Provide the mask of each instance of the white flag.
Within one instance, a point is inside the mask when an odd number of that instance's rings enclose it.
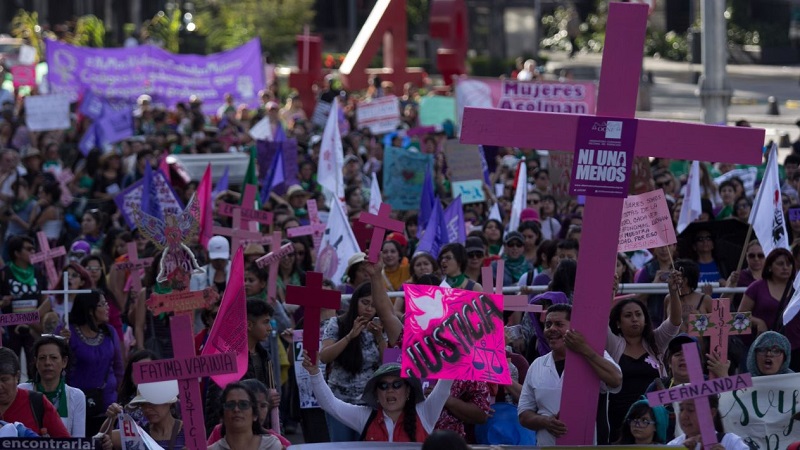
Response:
[[[790,248],[782,207],[782,201],[778,171],[777,152],[777,146],[773,144],[769,156],[765,173],[749,218],[749,222],[764,251],[765,255],[769,255],[774,248]]]
[[[783,324],[785,325],[789,323],[797,314],[800,310],[800,276],[796,276],[794,282],[794,292],[792,297],[784,310],[783,315]]]
[[[344,201],[344,188],[343,173],[344,159],[342,142],[338,123],[339,113],[339,106],[338,101],[334,101],[324,129],[321,143],[317,179],[318,183],[326,189],[332,195],[341,201]]]
[[[376,174],[375,172],[372,172],[371,179],[370,195],[369,206],[369,213],[377,215],[379,211],[382,201],[382,197]]]
[[[527,177],[527,168],[526,161],[524,158],[520,161],[519,173],[517,180],[517,186],[512,205],[511,213],[509,218],[508,231],[516,231],[520,223],[520,216],[523,209],[527,208],[527,192],[528,188]]]
[[[494,203],[490,210],[489,217],[487,218],[496,220],[501,223],[503,222],[500,212],[499,207],[499,203],[497,202],[495,203]]]
[[[700,215],[702,211],[701,201],[700,178],[700,170],[698,161],[693,161],[690,170],[678,222],[676,229],[679,234],[685,230],[689,224],[695,221]]]
[[[361,251],[340,202],[333,202],[325,231],[321,242],[319,254],[317,258],[315,270],[322,273],[324,278],[332,280],[337,285],[342,284],[348,260],[354,254]]]
[[[123,413],[118,416],[118,422],[120,433],[120,437],[123,449],[129,448],[147,450],[160,450],[161,448],[150,435],[137,424],[130,415]]]

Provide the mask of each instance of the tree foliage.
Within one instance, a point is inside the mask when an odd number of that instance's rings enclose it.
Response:
[[[179,34],[182,24],[182,14],[179,9],[175,9],[171,13],[167,13],[160,11],[151,19],[145,21],[142,26],[142,32],[144,40],[148,40],[163,47],[164,49],[174,53],[178,53],[180,48],[180,43]]]
[[[99,48],[104,47],[105,29],[103,22],[94,15],[86,15],[77,19],[74,31],[67,41],[74,45]]]
[[[29,45],[36,49],[38,58],[41,62],[43,56],[44,48],[44,41],[41,34],[41,29],[38,23],[38,12],[30,12],[20,9],[12,20],[11,29],[11,33],[13,37],[24,40]]]

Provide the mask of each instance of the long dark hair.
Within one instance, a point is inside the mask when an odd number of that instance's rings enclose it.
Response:
[[[655,355],[661,354],[657,346],[653,328],[649,314],[648,308],[638,299],[632,298],[618,301],[613,307],[610,313],[609,322],[609,326],[612,332],[616,335],[621,336],[622,332],[617,323],[621,320],[622,312],[625,306],[632,303],[638,305],[643,312],[644,322],[644,327],[642,331],[642,337],[644,341]]]
[[[417,403],[416,394],[413,388],[407,383],[409,395],[404,406],[403,411],[404,415],[403,426],[404,431],[406,432],[411,442],[415,442],[416,428],[416,421],[417,417],[416,406]]]
[[[35,372],[33,380],[38,383],[41,379],[35,364],[35,361],[38,357],[38,352],[42,346],[50,344],[54,345],[57,347],[62,358],[67,360],[67,365],[65,368],[66,371],[71,363],[69,344],[66,339],[60,336],[50,335],[44,335],[35,341],[33,346],[32,353],[35,359],[33,365]]]
[[[135,396],[137,392],[137,386],[134,382],[132,376],[134,363],[147,359],[154,361],[158,359],[158,356],[153,352],[149,350],[138,350],[132,354],[126,364],[124,374],[118,390],[118,398],[120,402],[127,402]]]
[[[554,272],[552,279],[548,287],[548,291],[556,291],[563,292],[567,297],[571,299],[575,287],[577,267],[576,261],[569,259],[561,259]]]
[[[92,331],[98,332],[102,329],[107,334],[112,333],[107,324],[97,324],[93,318],[93,314],[101,300],[102,296],[101,292],[93,289],[90,293],[77,294],[70,315],[72,324],[78,327],[86,324]]]
[[[651,407],[647,404],[643,402],[638,402],[633,405],[628,412],[621,426],[619,434],[619,439],[613,444],[618,445],[629,445],[636,444],[635,439],[631,432],[631,421],[635,419],[639,419],[647,417],[650,420],[655,421],[655,415]],[[657,432],[654,432],[653,439],[653,443],[664,444],[659,438]]]
[[[337,317],[338,327],[339,331],[338,338],[342,339],[352,331],[354,323],[358,315],[358,308],[361,297],[372,296],[372,287],[370,282],[365,282],[358,286],[352,294],[348,309],[344,315]],[[362,371],[363,359],[361,341],[360,337],[351,340],[336,359],[335,362],[348,372],[355,375]]]
[[[223,406],[229,393],[234,390],[242,390],[246,392],[252,405],[252,413],[255,420],[252,423],[252,431],[254,435],[259,435],[263,434],[261,425],[258,421],[258,408],[256,396],[254,392],[242,383],[236,382],[238,383],[231,383],[226,386],[220,398],[219,412],[220,417],[224,417],[224,408]],[[223,438],[226,434],[226,428],[223,420],[220,420],[221,424],[220,433]]]

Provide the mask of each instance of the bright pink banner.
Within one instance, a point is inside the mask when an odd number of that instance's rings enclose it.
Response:
[[[412,375],[421,378],[448,379],[461,379],[509,384],[511,380],[506,357],[503,321],[503,295],[489,295],[479,292],[433,286],[404,284],[406,310],[402,358],[402,376]]]
[[[211,195],[212,191],[212,186],[211,165],[209,163],[199,184],[197,190],[197,200],[200,206],[200,224],[199,241],[205,248],[212,236],[213,218],[213,199]]]
[[[13,87],[30,86],[36,86],[36,74],[35,65],[19,65],[11,68],[11,72],[13,77]]]
[[[231,267],[231,273],[220,307],[217,317],[214,322],[207,342],[202,351],[202,355],[209,355],[232,352],[236,354],[236,365],[237,371],[233,373],[211,376],[214,382],[221,387],[225,387],[229,383],[238,381],[246,373],[248,366],[248,350],[246,300],[244,285],[244,270],[243,251],[241,246],[235,254]]]

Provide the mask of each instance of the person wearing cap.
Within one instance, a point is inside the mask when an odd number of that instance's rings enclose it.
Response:
[[[156,442],[160,447],[166,450],[180,450],[186,447],[185,432],[182,421],[173,416],[173,405],[178,401],[177,397],[172,397],[164,403],[153,403],[139,392],[127,405],[126,409],[140,409],[148,423],[142,427]],[[116,450],[122,450],[123,448],[119,430],[115,430],[103,435],[103,449],[112,448]],[[122,406],[114,404],[109,407],[106,421],[112,424],[116,421],[118,414],[124,412]]]
[[[476,281],[468,278],[464,272],[467,266],[467,253],[465,247],[458,243],[449,243],[441,247],[437,260],[443,276],[448,285],[453,288],[477,291],[482,293],[483,287]]]
[[[708,397],[708,402],[711,410],[711,414],[718,443],[706,448],[702,443],[701,428],[700,422],[698,419],[694,400],[684,400],[679,403],[679,420],[683,434],[669,441],[667,445],[683,446],[691,450],[750,450],[750,446],[739,436],[733,433],[726,433],[720,416],[719,407],[719,395],[712,395]]]
[[[307,216],[306,206],[306,202],[310,196],[310,193],[305,190],[299,185],[292,185],[287,190],[286,197],[293,212],[296,217],[303,217]]]
[[[335,398],[325,381],[318,366],[312,363],[306,351],[303,353],[303,367],[310,373],[312,389],[322,409],[361,435],[359,440],[366,441],[393,442],[423,442],[433,430],[450,392],[453,380],[439,380],[427,399],[423,394],[421,382],[417,377],[400,378],[400,364],[394,363],[384,364],[374,371],[365,386],[362,398],[365,405],[352,405]],[[410,416],[414,416],[415,420],[409,420]]]
[[[505,234],[504,241],[504,245],[502,259],[505,263],[503,281],[502,279],[503,286],[512,286],[517,283],[523,274],[533,271],[533,266],[525,257],[524,251],[525,245],[525,239],[522,233],[518,231],[511,231]],[[497,270],[497,261],[492,263],[493,276],[496,276]]]
[[[0,416],[4,421],[12,423],[18,422],[39,435],[45,434],[44,430],[51,437],[58,438],[71,437],[60,417],[57,408],[37,392],[33,393],[27,390],[17,388],[20,382],[21,370],[19,358],[9,347],[0,347]],[[34,404],[42,406],[36,408],[42,411],[41,421],[37,421],[34,412]]]
[[[790,368],[791,358],[791,346],[789,341],[785,336],[773,331],[767,331],[759,336],[750,348],[747,357],[747,370],[753,377],[794,373]]]
[[[263,256],[267,253],[263,246],[259,244],[255,243],[249,243],[245,248],[243,254],[244,258],[245,266],[249,266],[251,264],[255,262],[255,260]]]
[[[346,186],[356,186],[368,191],[371,186],[371,178],[362,172],[363,160],[358,156],[353,154],[349,154],[344,157],[343,172],[343,179]]]
[[[649,403],[646,399],[642,399],[635,402],[630,408],[625,416],[619,432],[619,439],[613,444],[618,445],[653,445],[665,443],[668,423],[668,413],[663,406],[657,406],[651,407]]]
[[[70,261],[81,262],[84,257],[88,256],[91,252],[91,247],[88,242],[81,240],[75,240],[72,244],[68,253],[68,258]]]
[[[484,266],[487,254],[486,249],[487,246],[484,238],[480,235],[466,237],[465,248],[468,260],[467,266],[464,273],[471,279],[478,279],[482,276],[481,271]]]
[[[207,247],[209,264],[202,266],[203,273],[198,273],[192,274],[190,285],[190,291],[201,291],[209,287],[214,287],[221,296],[223,294],[230,276],[231,265],[230,256],[230,244],[224,236],[213,236],[209,241]],[[198,331],[202,328],[197,316],[195,323],[195,330]]]
[[[370,280],[369,274],[364,269],[363,264],[366,260],[366,253],[362,252],[356,252],[348,260],[346,270],[345,269],[346,282],[340,286],[340,290],[345,294],[352,294],[357,286]],[[346,309],[346,305],[344,303],[341,308]]]
[[[568,432],[566,424],[558,419],[561,408],[561,396],[563,376],[567,349],[581,355],[599,378],[601,383],[601,393],[612,392],[619,392],[622,384],[622,374],[620,368],[606,351],[601,356],[590,347],[581,333],[571,328],[571,317],[572,307],[566,303],[549,306],[547,311],[544,333],[552,352],[535,359],[527,373],[518,405],[518,415],[520,423],[525,427],[537,431],[537,445],[542,446],[555,445],[555,440]],[[563,405],[569,407],[577,407],[577,405]]]

